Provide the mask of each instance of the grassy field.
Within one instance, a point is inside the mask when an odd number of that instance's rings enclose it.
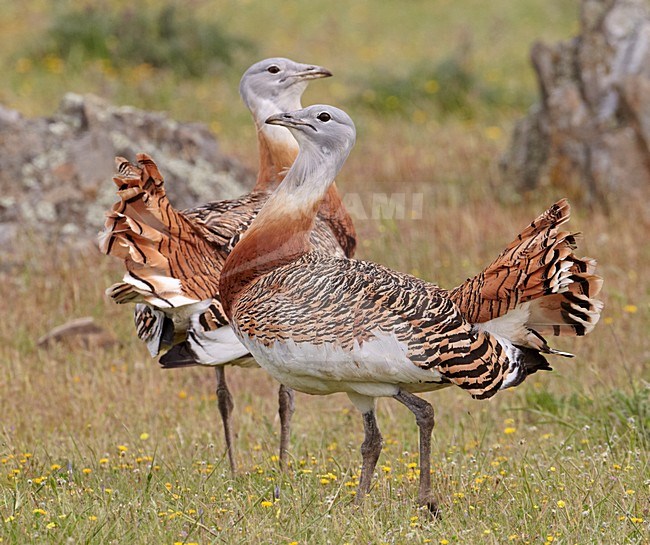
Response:
[[[234,370],[228,374],[235,399],[239,475],[231,477],[225,458],[211,370],[161,371],[134,335],[130,309],[109,304],[103,290],[122,275],[121,265],[101,256],[93,246],[53,247],[29,233],[2,255],[0,297],[5,302],[0,337],[0,543],[117,543],[404,544],[609,544],[650,544],[650,284],[645,273],[650,265],[650,216],[643,201],[613,207],[609,216],[575,202],[571,227],[584,233],[581,250],[598,259],[605,284],[603,320],[589,338],[555,343],[578,357],[555,362],[555,372],[535,377],[487,402],[474,401],[457,388],[426,395],[438,413],[433,438],[433,484],[444,513],[439,522],[417,509],[417,428],[411,414],[390,399],[379,402],[379,423],[386,440],[373,489],[360,509],[350,504],[360,469],[361,418],[343,395],[318,398],[298,394],[288,472],[278,471],[276,384],[260,370]],[[279,54],[331,67],[337,78],[313,84],[304,102],[331,102],[345,108],[358,123],[358,143],[340,178],[340,188],[359,197],[360,255],[450,287],[484,267],[521,228],[562,194],[561,188],[546,188],[534,195],[520,195],[500,183],[497,159],[506,147],[510,128],[536,96],[526,54],[533,39],[560,40],[576,31],[577,3],[552,0],[375,3],[313,2],[307,3],[191,2],[192,10],[200,20],[223,22],[230,33],[250,43],[234,52],[231,63],[201,78],[182,78],[171,69],[67,57],[30,58],[31,37],[42,35],[65,3],[0,1],[1,102],[32,115],[50,114],[66,90],[94,92],[119,102],[166,110],[179,119],[204,121],[221,134],[223,147],[254,167],[254,132],[235,92],[240,73],[255,60]],[[37,347],[37,339],[56,325],[79,316],[91,316],[121,341],[110,350],[70,346]],[[421,211],[400,219],[372,219],[373,194],[404,193],[407,205],[421,198]],[[449,114],[435,89],[451,59],[474,82],[456,96],[459,106]],[[422,82],[424,93],[412,96],[409,82]],[[105,2],[118,11],[127,2]],[[161,0],[141,3],[153,11]]]

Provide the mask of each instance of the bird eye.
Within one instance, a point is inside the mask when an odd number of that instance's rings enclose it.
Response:
[[[317,117],[320,121],[325,122],[329,121],[331,119],[331,115],[330,114],[326,112],[321,112]]]
[[[272,74],[277,74],[279,71],[280,73],[280,68],[276,65],[270,65],[267,69],[268,72]]]

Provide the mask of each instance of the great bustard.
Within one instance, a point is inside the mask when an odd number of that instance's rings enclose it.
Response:
[[[104,232],[100,234],[100,251],[124,260],[127,272],[122,282],[106,290],[116,303],[137,303],[135,313],[136,331],[154,357],[163,354],[160,361],[165,369],[199,364],[216,367],[218,404],[223,423],[228,457],[231,468],[235,470],[231,417],[233,402],[225,378],[225,364],[254,365],[246,350],[232,334],[221,306],[218,288],[220,271],[228,254],[273,190],[282,180],[298,153],[298,145],[288,129],[263,123],[268,116],[289,109],[300,108],[301,97],[309,81],[330,76],[331,72],[319,66],[302,64],[283,58],[273,58],[256,63],[245,72],[240,82],[240,94],[253,115],[258,135],[259,170],[256,184],[252,192],[237,199],[217,201],[184,211],[175,210],[166,196],[162,176],[152,159],[144,154],[138,155],[138,166],[117,158],[119,175],[114,178],[120,199],[108,213]],[[319,209],[312,240],[322,252],[340,257],[353,256],[356,244],[356,236],[352,221],[342,203],[336,187],[332,186]],[[279,409],[281,425],[280,460],[284,465],[288,446],[290,421],[293,411],[293,392],[281,385],[279,393]]]
[[[594,275],[595,261],[573,256],[574,236],[556,229],[568,219],[569,207],[564,200],[554,205],[527,228],[490,267],[452,292],[417,278],[370,262],[342,259],[318,252],[309,240],[320,201],[354,145],[355,127],[348,115],[333,106],[314,105],[299,111],[271,116],[266,123],[288,127],[300,144],[300,153],[285,179],[266,203],[223,266],[220,287],[223,307],[238,338],[243,342],[261,366],[282,383],[302,392],[321,395],[344,391],[363,415],[365,439],[361,447],[363,461],[357,496],[359,501],[368,491],[383,441],[375,417],[376,397],[393,397],[414,412],[420,432],[420,471],[419,502],[436,512],[437,507],[431,496],[430,467],[430,440],[435,418],[431,404],[413,394],[439,389],[454,384],[468,391],[474,398],[487,399],[503,389],[514,386],[539,369],[549,369],[544,353],[558,353],[549,348],[541,334],[586,334],[596,324],[603,304],[595,298],[603,281]]]

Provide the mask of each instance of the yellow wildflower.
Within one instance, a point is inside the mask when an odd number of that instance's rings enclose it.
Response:
[[[29,58],[21,57],[16,61],[15,68],[16,72],[22,74],[26,73],[30,71],[32,67],[32,62]]]
[[[437,80],[431,79],[432,80],[428,80],[425,84],[425,91],[430,94],[434,94],[437,93],[440,87],[440,86]]]
[[[491,140],[495,141],[501,139],[502,135],[503,137],[503,132],[501,128],[497,126],[490,126],[486,128],[485,128],[484,132],[486,137]]]
[[[48,72],[56,74],[60,74],[63,73],[64,67],[64,61],[60,57],[53,55],[47,55],[44,59],[44,64]]]

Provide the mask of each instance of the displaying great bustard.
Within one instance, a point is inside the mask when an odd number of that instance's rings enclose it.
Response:
[[[377,397],[393,397],[414,412],[420,432],[420,469],[419,502],[435,512],[438,508],[431,495],[430,466],[430,442],[434,421],[433,406],[414,394],[456,385],[478,399],[490,398],[502,389],[514,386],[539,369],[550,369],[545,354],[569,355],[552,350],[541,335],[584,335],[597,323],[602,305],[596,298],[603,281],[594,275],[595,261],[574,256],[575,235],[557,230],[569,217],[569,204],[561,200],[539,217],[483,272],[452,291],[371,262],[343,259],[320,252],[309,240],[321,202],[355,143],[355,126],[347,114],[333,106],[315,105],[301,110],[270,116],[266,123],[288,127],[300,145],[300,153],[284,180],[271,196],[229,256],[221,273],[220,288],[223,308],[237,336],[264,369],[282,383],[305,393],[323,395],[344,391],[363,416],[365,436],[361,449],[363,461],[357,496],[359,502],[368,491],[383,441],[375,418],[375,402]]]
[[[301,107],[300,99],[309,81],[330,76],[331,72],[319,66],[302,64],[283,58],[273,58],[256,63],[245,72],[240,82],[240,94],[253,115],[258,135],[259,169],[256,183],[251,193],[236,199],[216,201],[188,210],[176,210],[166,196],[162,177],[154,161],[145,154],[138,155],[138,165],[117,158],[118,174],[114,179],[120,199],[107,214],[105,229],[100,235],[101,252],[124,260],[127,271],[122,281],[106,291],[116,303],[137,303],[135,313],[136,331],[154,357],[163,354],[159,362],[167,368],[201,365],[214,366],[216,370],[218,403],[223,422],[228,456],[231,468],[235,470],[231,417],[233,402],[225,378],[225,365],[255,365],[254,361],[229,328],[220,302],[219,276],[226,257],[291,166],[298,152],[298,145],[288,129],[263,123],[268,116]],[[357,238],[351,220],[333,184],[319,207],[311,239],[319,251],[339,257],[353,256]],[[281,430],[280,461],[285,463],[293,404],[293,392],[281,385],[279,396]]]

